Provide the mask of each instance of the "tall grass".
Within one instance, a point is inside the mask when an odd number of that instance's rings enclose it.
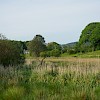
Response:
[[[85,60],[77,59],[78,60],[69,61],[71,60],[65,61],[53,61],[47,61],[43,62],[41,66],[39,66],[39,62],[32,61],[34,62],[30,65],[16,66],[18,67],[13,66],[7,67],[9,68],[5,68],[2,66],[0,66],[0,100],[99,100],[100,98],[100,59],[96,59],[96,61],[91,61],[84,59]]]

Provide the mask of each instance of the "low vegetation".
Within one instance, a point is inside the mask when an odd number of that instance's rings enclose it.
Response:
[[[61,57],[68,57],[66,58],[71,57],[86,58],[100,58],[100,50],[98,50],[96,51],[89,52],[83,53],[79,53],[73,54],[65,53],[61,54]]]
[[[41,64],[43,65],[40,65],[40,62],[33,61],[31,65],[26,65],[14,67],[15,66],[11,66],[5,69],[3,66],[0,66],[0,100],[99,100],[100,96],[100,60],[98,59],[91,59],[93,60],[85,59],[73,59],[72,61],[68,60],[64,61],[46,61]]]

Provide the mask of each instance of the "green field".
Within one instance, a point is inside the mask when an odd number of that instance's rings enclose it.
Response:
[[[99,100],[100,98],[100,59],[92,58],[93,59],[89,59],[83,58],[85,59],[75,58],[65,58],[67,59],[61,58],[51,58],[53,59],[47,58],[42,63],[38,61],[33,60],[32,63],[32,64],[16,66],[11,66],[5,69],[3,66],[0,66],[0,100]]]
[[[100,58],[100,50],[99,50],[97,51],[96,51],[84,53],[71,54],[65,53],[60,56],[62,57],[74,57],[87,58]]]

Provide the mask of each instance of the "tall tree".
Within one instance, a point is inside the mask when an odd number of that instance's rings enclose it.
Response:
[[[79,44],[80,48],[84,46],[85,47],[87,47],[82,49],[91,48],[91,50],[96,50],[100,49],[100,22],[95,22],[93,23],[88,24],[82,32],[82,33],[79,40]]]
[[[40,35],[36,35],[33,39],[29,44],[29,48],[31,53],[35,55],[33,56],[39,57],[41,52],[45,51],[46,49],[46,47],[44,37],[43,37]]]

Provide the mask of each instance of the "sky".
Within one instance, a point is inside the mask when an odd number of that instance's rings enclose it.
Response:
[[[32,40],[36,34],[38,34],[42,35],[45,39],[46,43],[51,42],[56,42],[60,44],[64,44],[78,41],[82,31],[85,27],[87,25],[92,22],[100,22],[100,0],[0,0],[0,33],[4,34],[8,39],[15,40],[19,40],[23,41]]]

